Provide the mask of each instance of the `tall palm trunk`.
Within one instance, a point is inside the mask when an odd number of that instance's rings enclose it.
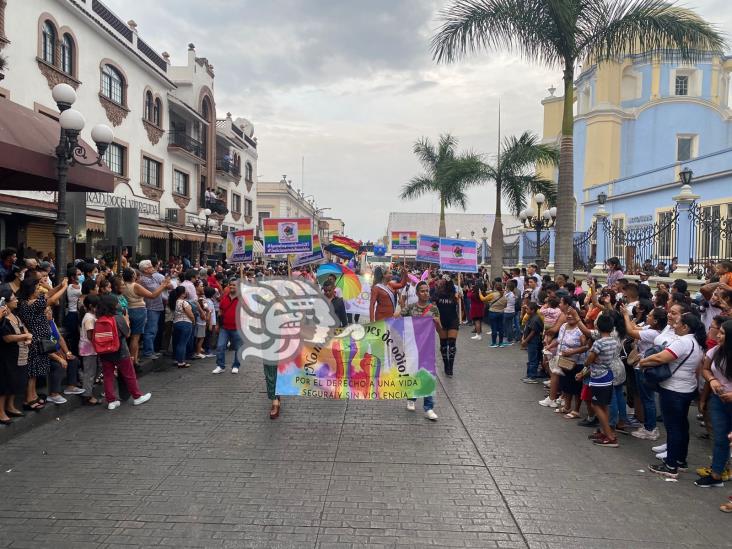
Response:
[[[573,86],[574,66],[574,60],[566,60],[564,74],[564,107],[560,148],[559,174],[557,192],[556,246],[555,255],[555,272],[566,273],[573,273],[573,238],[575,227],[576,212],[574,203],[573,174],[573,98],[574,90]]]
[[[492,280],[502,275],[503,270],[504,250],[504,246],[502,222],[502,185],[500,181],[496,181],[496,209],[494,223],[491,235],[491,259],[490,274]]]
[[[447,236],[445,218],[445,200],[441,195],[440,200],[440,217],[439,232],[438,236],[443,238]]]

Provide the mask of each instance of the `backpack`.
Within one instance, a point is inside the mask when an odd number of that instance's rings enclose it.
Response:
[[[92,342],[95,352],[100,355],[117,352],[120,348],[120,341],[115,316],[102,316],[97,319],[93,332],[93,338]]]

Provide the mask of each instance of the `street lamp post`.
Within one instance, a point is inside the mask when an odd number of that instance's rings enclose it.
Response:
[[[207,240],[209,232],[214,232],[215,220],[209,218],[213,212],[208,208],[206,208],[201,211],[204,217],[204,222],[201,224],[194,222],[194,229],[204,233],[204,239],[199,257],[199,262],[201,266],[205,266],[207,262]]]
[[[103,155],[113,139],[113,133],[110,127],[103,124],[98,124],[92,129],[91,136],[97,146],[97,158],[87,163],[87,152],[85,147],[79,143],[79,135],[85,124],[85,119],[79,111],[71,108],[76,99],[76,92],[69,84],[61,83],[53,87],[52,96],[60,112],[59,121],[61,126],[59,143],[56,148],[58,189],[57,194],[57,215],[54,229],[56,264],[56,284],[62,280],[67,262],[67,249],[69,238],[69,231],[66,216],[66,203],[67,181],[69,168],[77,164],[85,166],[102,165]]]
[[[519,213],[519,219],[526,228],[535,230],[536,234],[536,258],[534,261],[538,263],[541,257],[541,234],[542,230],[547,230],[553,226],[557,215],[557,207],[552,207],[547,209],[542,213],[542,207],[546,200],[545,194],[539,193],[534,196],[534,200],[537,205],[537,212],[530,206],[526,208]]]
[[[481,238],[482,240],[482,264],[484,264],[485,265],[487,257],[487,227],[482,227],[482,232],[483,234]]]

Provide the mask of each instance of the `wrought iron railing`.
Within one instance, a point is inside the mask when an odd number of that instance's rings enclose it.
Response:
[[[547,231],[542,234],[537,246],[536,232],[523,232],[524,246],[524,262],[529,262],[536,263],[540,268],[544,268],[549,262],[550,248],[550,242],[551,234]]]
[[[699,278],[708,278],[714,274],[714,267],[719,261],[728,260],[732,257],[732,220],[729,216],[729,211],[721,211],[727,205],[703,206],[693,202],[690,207],[688,215],[691,222],[691,232],[689,256],[689,266],[688,273]]]
[[[193,138],[183,131],[169,131],[169,145],[172,146],[181,148],[194,155],[202,159],[206,160],[206,151],[203,143]]]
[[[235,177],[239,178],[241,175],[241,171],[240,166],[234,164],[234,162],[230,160],[222,158],[216,158],[216,170],[227,173]]]
[[[595,221],[586,231],[582,232],[576,233],[573,239],[573,267],[575,271],[579,270],[587,272],[591,271],[595,264],[596,252],[596,242],[597,224]]]

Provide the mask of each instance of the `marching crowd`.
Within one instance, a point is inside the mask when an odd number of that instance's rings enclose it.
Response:
[[[492,281],[486,269],[457,277],[432,268],[423,272],[377,267],[373,272],[368,320],[375,321],[396,315],[433,317],[446,377],[454,374],[459,325],[472,324],[474,341],[490,335],[489,349],[518,345],[528,353],[524,384],[543,384],[547,395],[537,403],[555,412],[558,417],[595,430],[588,441],[598,447],[619,448],[621,434],[656,442],[651,448],[659,462],[649,465],[651,472],[674,479],[689,468],[687,458],[690,441],[689,410],[697,402],[698,418],[713,446],[712,464],[698,469],[697,487],[721,487],[731,474],[728,465],[732,433],[732,342],[732,262],[722,260],[698,292],[691,294],[683,278],[651,285],[648,271],[627,278],[618,259],[610,258],[604,285],[591,275],[581,281],[562,274],[541,275],[536,265],[510,271]],[[0,424],[7,425],[28,413],[64,403],[75,394],[89,407],[103,403],[94,385],[101,384],[107,408],[114,411],[128,393],[136,406],[152,398],[138,387],[137,374],[141,360],[169,352],[178,368],[189,368],[192,360],[216,356],[215,375],[226,372],[226,351],[240,346],[236,322],[238,280],[288,275],[287,266],[256,263],[228,271],[221,263],[203,268],[186,260],[143,260],[134,265],[124,255],[119,266],[93,259],[77,260],[59,277],[51,260],[18,258],[14,249],[0,252]],[[325,280],[322,294],[331,302],[342,326],[360,318],[348,316],[333,280]],[[281,402],[276,393],[276,364],[263,365],[272,420],[279,417]],[[436,421],[433,397],[424,398],[425,417]],[[54,321],[54,306],[63,304],[63,331]],[[306,267],[293,274],[315,282],[314,268]],[[238,374],[240,365],[236,351],[230,373]],[[732,513],[732,501],[721,506],[721,510]],[[415,400],[409,400],[406,409],[415,411]]]

